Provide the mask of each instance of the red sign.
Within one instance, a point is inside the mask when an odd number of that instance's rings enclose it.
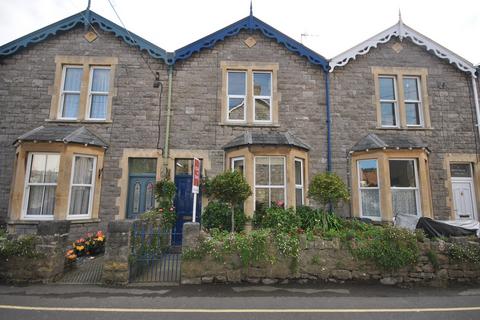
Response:
[[[196,158],[194,158],[193,161],[193,172],[192,189],[192,193],[196,193],[197,194],[199,193],[200,177],[200,159]]]

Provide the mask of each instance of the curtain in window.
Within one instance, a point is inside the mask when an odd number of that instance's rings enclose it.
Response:
[[[393,211],[394,215],[399,214],[408,214],[415,215],[417,214],[416,197],[416,190],[410,190],[392,189],[392,199]]]
[[[31,160],[30,169],[30,176],[28,181],[29,191],[27,206],[26,215],[53,215],[55,204],[55,199],[56,185],[59,167],[59,155],[53,154],[33,154]]]
[[[92,94],[91,99],[91,103],[90,118],[105,119],[108,99],[109,84],[110,78],[110,69],[94,69],[93,71],[91,89]]]
[[[83,70],[80,68],[66,68],[65,73],[65,79],[63,91],[64,91],[62,117],[69,118],[76,118],[78,113],[79,101],[81,85],[82,78],[82,74]]]
[[[76,157],[75,160],[73,182],[72,181],[71,194],[69,215],[89,215],[90,192],[92,187],[93,173],[93,167],[94,159],[87,157]]]
[[[380,208],[379,203],[380,205],[379,190],[377,189],[361,189],[362,216],[373,217],[380,217]]]

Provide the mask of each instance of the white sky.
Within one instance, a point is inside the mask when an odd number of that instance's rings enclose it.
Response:
[[[313,35],[302,39],[304,44],[328,58],[332,57],[346,50],[389,27],[398,21],[398,10],[401,9],[403,22],[475,64],[480,63],[480,0],[347,0],[296,0],[292,1],[278,0],[253,0],[253,11],[255,16],[296,40],[301,42],[301,33]],[[249,15],[250,0],[111,0],[128,30],[169,51],[177,49]],[[8,42],[85,9],[88,0],[0,0],[0,46]],[[110,6],[107,0],[92,0],[91,10],[121,25]]]

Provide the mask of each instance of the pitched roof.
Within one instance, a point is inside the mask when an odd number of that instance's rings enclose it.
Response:
[[[328,71],[329,66],[326,58],[286,35],[264,22],[250,14],[250,15],[226,27],[198,40],[179,49],[174,52],[174,57],[172,63],[175,63],[176,61],[186,59],[194,53],[199,52],[204,49],[211,48],[219,41],[225,40],[225,38],[237,35],[241,30],[260,31],[267,37],[275,40],[284,46],[290,51],[308,59],[312,63],[320,66],[326,71]]]
[[[53,35],[55,35],[59,32],[70,30],[79,25],[93,25],[97,26],[104,31],[112,33],[117,37],[121,39],[128,44],[137,47],[141,50],[147,51],[152,57],[162,59],[166,62],[169,56],[165,50],[157,46],[122,27],[90,10],[85,10],[76,14],[40,29],[4,45],[0,47],[0,57],[8,56],[15,53],[20,49],[42,41]]]
[[[428,148],[428,145],[419,137],[415,136],[411,136],[400,134],[389,134],[371,133],[359,140],[351,149],[351,151],[362,151],[378,149],[411,149]]]
[[[36,141],[53,142],[74,143],[86,145],[90,145],[108,148],[108,144],[99,137],[86,128],[85,127],[59,126],[50,126],[48,127],[40,126],[20,136],[16,139],[15,143],[25,141]]]
[[[397,37],[402,41],[404,37],[410,39],[414,44],[425,47],[427,51],[431,52],[441,59],[445,59],[462,71],[471,73],[475,78],[475,68],[472,63],[461,57],[453,52],[427,37],[408,26],[404,24],[400,16],[398,23],[348,50],[338,55],[330,60],[330,71],[334,71],[334,68],[344,66],[351,60],[355,60],[358,55],[364,55],[368,53],[371,48],[375,48],[380,44],[388,42],[393,37]]]
[[[251,145],[259,145],[282,146],[291,146],[303,149],[309,151],[311,147],[298,138],[287,132],[286,133],[276,132],[263,133],[253,132],[247,132],[235,138],[228,143],[222,148],[225,150],[240,147]]]

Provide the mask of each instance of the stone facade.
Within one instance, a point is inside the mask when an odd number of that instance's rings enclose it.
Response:
[[[475,125],[476,121],[471,78],[470,74],[460,71],[456,67],[428,52],[422,47],[414,44],[406,38],[401,43],[402,50],[396,52],[393,47],[400,42],[394,36],[390,41],[370,50],[367,54],[358,56],[343,67],[337,67],[331,75],[332,129],[332,146],[333,168],[351,187],[353,183],[357,183],[357,177],[352,177],[350,171],[349,152],[354,144],[369,133],[385,133],[404,134],[421,137],[427,144],[430,151],[428,158],[431,188],[431,201],[433,205],[433,217],[437,219],[451,219],[451,203],[448,192],[447,169],[444,162],[446,154],[469,154],[476,155],[478,151],[478,135]],[[427,87],[431,128],[419,129],[378,129],[374,78],[371,67],[427,68]]]
[[[118,182],[122,175],[120,163],[124,148],[157,148],[158,141],[162,141],[164,130],[160,130],[158,123],[160,112],[159,103],[165,104],[165,91],[160,97],[161,89],[153,87],[154,76],[147,65],[146,60],[152,69],[159,72],[161,82],[166,86],[167,69],[161,60],[151,58],[147,53],[142,53],[136,48],[131,47],[111,34],[98,30],[100,36],[91,44],[83,38],[85,32],[82,26],[28,47],[11,56],[3,58],[0,67],[0,112],[2,116],[0,120],[0,219],[6,221],[15,159],[15,148],[12,144],[19,135],[42,125],[58,125],[48,121],[52,97],[56,92],[52,92],[55,74],[55,59],[56,55],[73,56],[85,56],[118,57],[118,63],[115,74],[116,95],[113,99],[111,123],[60,123],[65,125],[84,126],[102,138],[110,147],[105,153],[101,193],[99,220],[88,223],[73,223],[71,233],[72,237],[101,229],[105,230],[107,223],[118,215],[118,200],[120,193]],[[34,226],[24,225],[23,230],[35,230]]]
[[[130,270],[129,265],[130,261],[129,257],[131,248],[130,247],[132,222],[127,220],[128,221],[113,221],[109,223],[107,237],[108,241],[106,242],[105,255],[102,276],[102,281],[104,284],[122,286],[128,284],[129,280]]]

